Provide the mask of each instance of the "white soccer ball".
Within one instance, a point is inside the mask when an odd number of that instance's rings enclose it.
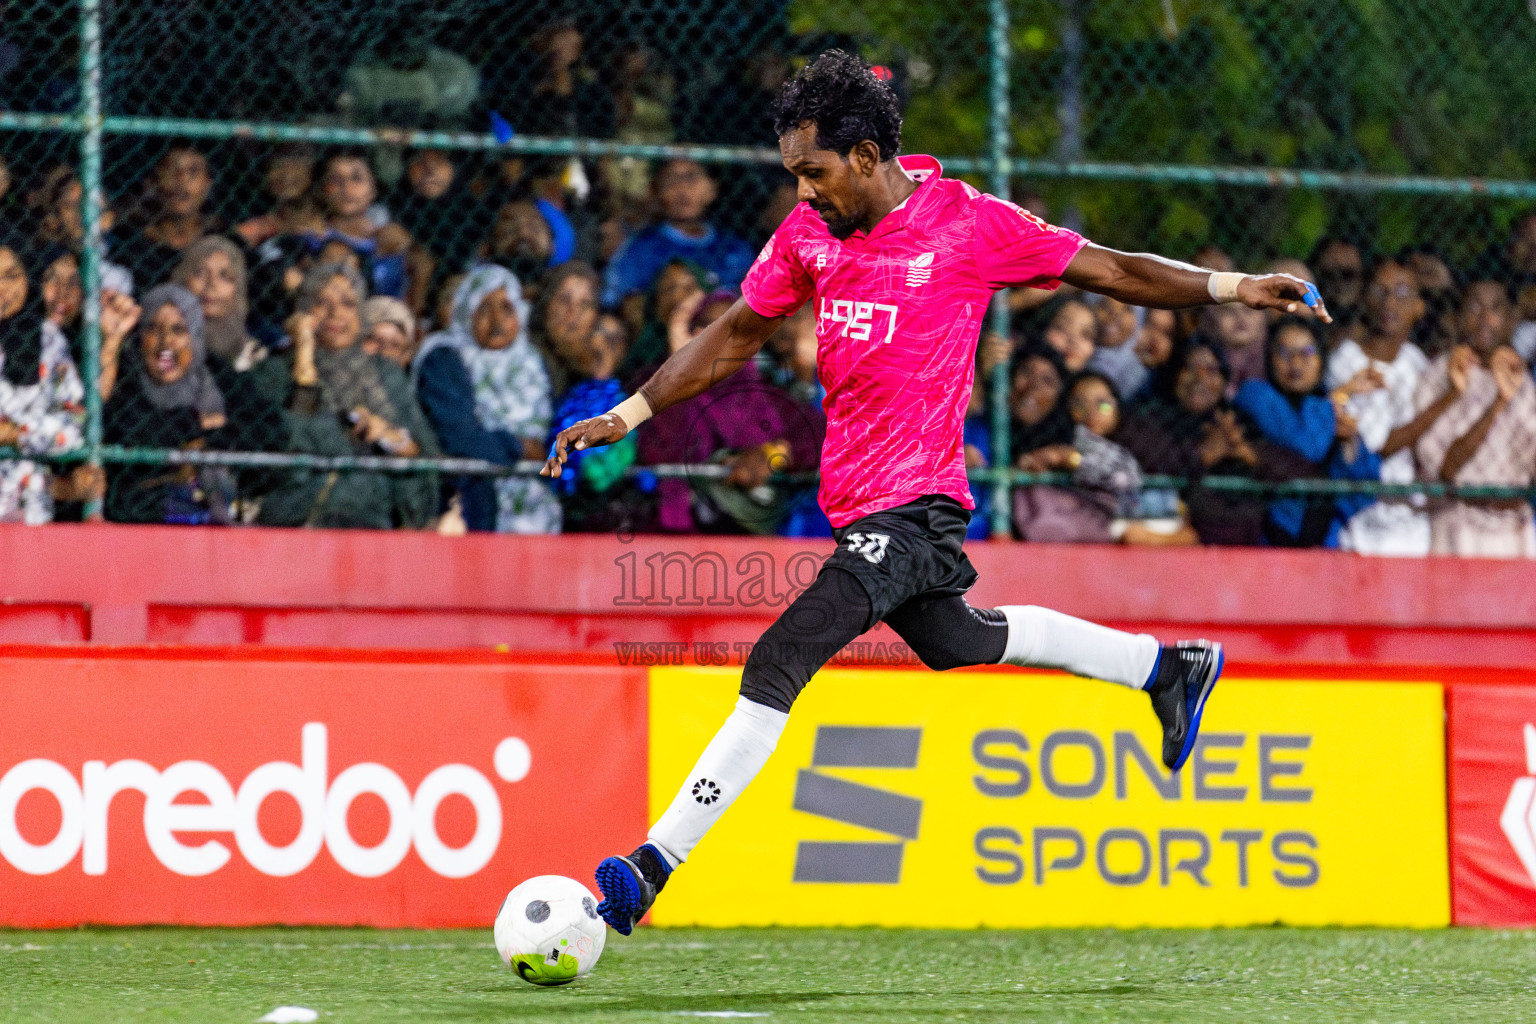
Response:
[[[495,945],[502,959],[524,980],[536,985],[563,985],[590,971],[599,960],[606,938],[606,925],[596,912],[598,900],[584,884],[565,876],[545,875],[529,879],[510,891],[498,913],[493,930]]]

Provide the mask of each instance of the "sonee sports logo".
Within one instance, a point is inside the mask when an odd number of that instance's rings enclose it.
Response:
[[[707,806],[717,802],[721,796],[721,790],[713,781],[701,777],[693,786],[692,793],[697,803]]]
[[[899,884],[905,842],[918,839],[923,802],[915,797],[846,780],[830,773],[826,769],[865,768],[914,769],[917,765],[922,729],[905,727],[820,725],[817,729],[811,768],[799,770],[792,804],[796,811],[886,834],[889,841],[802,841],[798,844],[793,879],[798,883]]]
[[[1525,723],[1523,731],[1528,774],[1515,780],[1500,819],[1500,825],[1533,883],[1536,884],[1536,725]]]
[[[852,553],[862,556],[867,561],[873,564],[878,564],[883,560],[890,539],[888,535],[873,533],[854,532],[850,534],[845,538],[844,542]]]

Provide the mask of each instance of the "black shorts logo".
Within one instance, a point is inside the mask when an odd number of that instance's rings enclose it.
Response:
[[[694,785],[691,792],[697,803],[707,806],[712,804],[720,799],[721,791],[717,784],[705,778],[700,778]]]
[[[886,534],[855,532],[847,535],[844,542],[852,553],[859,555],[872,564],[879,564],[884,558],[890,537]]]

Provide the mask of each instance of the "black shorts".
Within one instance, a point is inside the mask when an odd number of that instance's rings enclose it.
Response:
[[[964,595],[979,577],[962,549],[971,515],[956,499],[942,495],[927,495],[906,504],[870,514],[832,532],[839,547],[824,562],[823,569],[836,567],[855,575],[868,595],[873,609],[866,631],[903,604],[917,597],[927,600]]]

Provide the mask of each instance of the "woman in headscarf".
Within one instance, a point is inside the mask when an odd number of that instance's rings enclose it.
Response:
[[[1033,473],[1076,470],[1079,459],[1074,443],[1074,424],[1068,413],[1067,398],[1072,377],[1058,349],[1040,339],[1027,344],[1014,359],[1011,369],[1009,398],[1010,424],[1010,448],[1016,469]],[[1020,539],[1032,541],[1096,541],[1104,539],[1106,515],[1095,514],[1099,506],[1081,500],[1075,491],[1047,485],[1033,485],[1012,491],[1013,528]]]
[[[274,447],[285,435],[280,411],[257,393],[245,375],[210,357],[203,302],[184,286],[171,284],[155,287],[143,299],[138,348],[129,351],[103,412],[104,438],[110,443],[139,448],[198,450],[258,451]],[[276,482],[270,474],[255,472],[239,473],[223,467],[194,466],[121,465],[110,471],[107,498],[108,519],[120,522],[204,524],[228,524],[236,520],[235,503]]]
[[[367,300],[362,307],[363,335],[360,344],[364,351],[399,366],[403,371],[409,371],[415,357],[417,332],[416,319],[403,301],[386,296],[376,296]]]
[[[78,448],[82,443],[84,391],[63,334],[46,319],[46,304],[39,288],[32,287],[23,264],[13,246],[0,246],[0,446],[17,449],[24,456],[54,455]],[[47,465],[23,459],[0,462],[0,521],[40,524],[53,520],[55,500],[81,500],[99,479],[99,471],[84,469],[55,478]]]
[[[1153,398],[1127,413],[1111,439],[1131,451],[1144,472],[1188,477],[1192,482],[1186,494],[1189,521],[1204,544],[1255,545],[1260,544],[1270,502],[1261,494],[1210,489],[1200,486],[1200,478],[1207,475],[1251,477],[1255,480],[1277,482],[1311,475],[1312,466],[1302,454],[1268,441],[1225,399],[1232,373],[1221,345],[1197,334],[1176,351],[1165,372],[1155,373],[1156,391]]]
[[[1378,480],[1381,458],[1356,441],[1357,426],[1346,408],[1347,394],[1336,406],[1323,387],[1325,334],[1320,321],[1287,315],[1272,325],[1267,342],[1267,378],[1243,382],[1233,403],[1265,439],[1308,460],[1312,476],[1339,479]],[[1301,547],[1319,546],[1336,547],[1343,523],[1370,500],[1354,495],[1304,497],[1274,500],[1264,527],[1264,540],[1270,545]]]
[[[535,313],[535,341],[549,366],[556,396],[553,435],[576,422],[602,414],[627,395],[615,374],[629,343],[620,319],[597,313],[600,280],[588,264],[575,260],[548,272]],[[632,433],[613,445],[571,452],[567,464],[571,471],[552,482],[564,509],[564,532],[634,532],[654,519],[652,488],[642,488],[637,481],[625,478],[626,471],[637,461],[638,433]]]
[[[516,276],[501,266],[484,264],[471,271],[455,291],[450,328],[427,337],[415,362],[418,392],[445,449],[454,456],[478,458],[508,466],[544,456],[553,410],[549,378],[543,360],[528,338],[529,309]],[[481,476],[460,482],[464,518],[471,530],[522,533],[558,533],[562,523],[561,507],[548,482],[538,477],[512,476],[493,481]]]
[[[570,386],[577,381],[592,376],[590,366],[594,349],[593,337],[598,325],[601,282],[593,267],[582,261],[570,261],[550,270],[544,277],[535,309],[532,340],[544,357],[551,377],[552,393],[557,400],[563,397]]]
[[[620,377],[633,392],[671,355],[670,335],[673,319],[690,319],[717,284],[715,276],[696,264],[682,259],[674,259],[663,268],[645,299],[641,327],[618,370]]]
[[[246,322],[248,310],[247,271],[244,255],[238,246],[224,236],[210,235],[198,240],[184,250],[172,276],[173,282],[192,292],[201,301],[207,350],[210,355],[240,371],[248,370],[268,355],[267,349],[247,332]]]
[[[358,272],[344,264],[322,264],[309,272],[299,290],[297,312],[288,320],[291,343],[286,352],[262,362],[256,372],[264,376],[267,389],[288,412],[291,450],[329,456],[404,456],[437,457],[440,453],[434,433],[417,405],[408,380],[398,367],[361,350],[361,305],[367,293]],[[437,512],[437,480],[434,474],[385,472],[366,470],[326,471],[299,470],[290,475],[288,483],[265,500],[258,520],[266,525],[371,528],[424,528]]]
[[[73,358],[78,359],[82,354],[79,347],[79,332],[84,296],[77,254],[63,246],[52,245],[33,251],[29,260],[32,277],[38,282],[45,309],[45,316],[52,329],[65,339]]]
[[[1073,427],[1064,401],[1070,376],[1059,354],[1052,348],[1039,341],[1025,346],[1014,360],[1010,376],[1009,408],[1010,412],[1010,449],[1018,469],[1037,473],[1042,468],[1033,460],[1036,451],[1072,443]]]

